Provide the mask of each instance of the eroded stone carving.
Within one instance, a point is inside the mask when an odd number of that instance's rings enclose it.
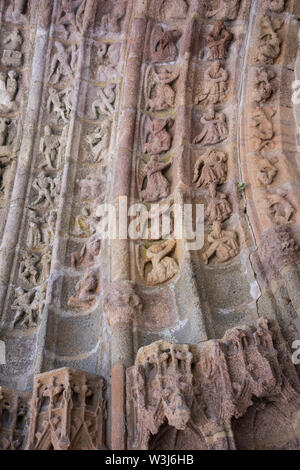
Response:
[[[253,130],[253,137],[255,141],[255,150],[260,151],[271,146],[274,135],[274,129],[272,119],[276,112],[276,109],[266,108],[262,108],[257,106],[253,110],[251,117],[252,121],[251,126]]]
[[[21,47],[23,43],[23,38],[18,28],[13,30],[4,38],[3,43],[5,49],[4,49],[2,57],[2,62],[4,66],[11,67],[17,67],[21,66],[22,62],[22,56]]]
[[[264,67],[256,69],[254,83],[253,95],[254,99],[257,103],[263,103],[269,100],[272,96],[275,91],[275,86],[272,81],[276,77],[276,73],[272,69],[268,69]]]
[[[84,309],[91,308],[95,302],[99,293],[100,286],[97,274],[92,272],[88,272],[76,285],[75,288],[75,292],[73,296],[68,300],[68,305],[75,308],[82,308]]]
[[[287,191],[281,189],[273,193],[267,193],[266,198],[267,205],[268,209],[268,215],[272,221],[279,225],[285,224],[289,223],[295,211],[294,207],[290,203],[286,198],[287,196]]]
[[[208,150],[205,154],[200,156],[195,164],[193,182],[197,188],[202,186],[207,187],[212,183],[221,184],[225,182],[227,174],[227,157],[225,153],[214,150]]]
[[[137,264],[139,272],[143,280],[149,285],[155,285],[160,284],[172,279],[179,271],[178,263],[170,255],[174,250],[176,246],[176,240],[170,239],[151,246],[145,250],[145,254],[141,256],[140,246],[137,246]],[[152,264],[152,269],[148,272],[147,265]]]
[[[51,268],[52,254],[52,248],[48,247],[47,247],[46,251],[43,254],[40,261],[41,269],[40,282],[44,283],[45,282],[47,281],[50,275]]]
[[[38,194],[37,196],[31,204],[32,206],[36,206],[42,204],[52,207],[54,206],[54,202],[58,192],[59,188],[59,181],[60,177],[58,176],[53,177],[42,171],[32,182],[32,186]]]
[[[152,30],[150,40],[150,57],[153,62],[157,62],[172,61],[176,59],[178,52],[176,44],[181,36],[181,32],[177,30],[163,30],[162,26],[155,25]]]
[[[120,23],[126,13],[127,4],[127,0],[117,0],[114,5],[111,13],[107,14],[105,14],[102,18],[101,23],[101,27],[106,31],[108,31],[114,33],[119,33],[120,31]]]
[[[13,19],[17,20],[23,17],[26,13],[28,2],[28,0],[11,0],[11,1],[8,7],[7,12],[8,16],[12,17]]]
[[[40,321],[45,301],[46,289],[46,285],[42,285],[39,287],[28,290],[18,287],[15,290],[15,299],[11,306],[11,310],[16,311],[12,324],[12,328],[32,328],[37,327]]]
[[[39,270],[37,266],[40,261],[40,256],[34,253],[25,251],[23,249],[19,270],[19,277],[21,281],[25,287],[30,288],[38,284],[39,276]]]
[[[217,20],[211,32],[207,38],[208,45],[210,52],[210,58],[213,60],[226,59],[228,51],[229,45],[233,38],[233,34],[227,30],[225,25],[222,20]]]
[[[54,46],[55,44],[56,51],[51,60],[49,76],[48,77],[49,82],[53,84],[57,84],[61,79],[63,77],[67,77],[69,81],[73,79],[76,68],[78,57],[78,48],[76,44],[72,44],[71,46],[65,46],[61,43],[59,41],[55,41]]]
[[[61,167],[63,163],[64,157],[64,151],[66,143],[67,134],[68,130],[68,126],[65,126],[61,135],[62,136],[58,136],[53,133],[50,126],[46,125],[44,129],[44,135],[41,139],[40,144],[40,152],[45,156],[45,161],[40,166],[40,168],[45,168],[49,170],[57,169]]]
[[[263,5],[264,8],[277,13],[282,12],[285,8],[285,0],[264,0]]]
[[[235,232],[228,230],[223,230],[220,221],[214,221],[213,224],[212,231],[208,236],[209,248],[204,252],[202,256],[205,264],[209,263],[210,258],[215,257],[215,262],[219,264],[223,263],[227,261],[236,256],[239,252],[239,247],[237,234]]]
[[[276,159],[268,159],[261,157],[260,157],[258,161],[257,178],[259,182],[263,185],[268,185],[272,184],[273,181],[276,176],[278,171],[274,164],[278,160]]]
[[[140,190],[141,200],[149,202],[155,202],[163,198],[168,197],[170,189],[170,185],[168,179],[162,174],[171,164],[171,162],[161,162],[158,155],[152,155],[149,162],[147,162],[145,166],[141,176]]]
[[[75,216],[74,219],[74,228],[72,232],[73,235],[77,237],[88,237],[94,234],[96,230],[97,220],[97,218],[92,215],[91,210],[91,209],[87,207],[83,207],[80,212],[80,213]]]
[[[91,175],[89,175],[85,178],[77,180],[78,192],[80,198],[83,199],[96,199],[100,197],[103,191],[103,188],[104,178]]]
[[[135,285],[133,281],[119,281],[111,284],[106,292],[103,307],[107,314],[110,326],[113,328],[117,323],[128,323],[132,321],[135,322],[138,315],[142,312],[143,304],[140,298],[137,294]]]
[[[99,59],[98,76],[99,81],[105,82],[108,81],[116,80],[118,76],[117,68],[119,63],[120,55],[120,44],[112,44],[102,43],[98,49],[97,55]]]
[[[115,90],[116,86],[115,84],[110,84],[105,87],[98,89],[97,94],[98,98],[95,99],[92,104],[92,115],[94,119],[98,119],[102,115],[108,116],[109,118],[113,118],[114,111],[114,107],[116,96]]]
[[[67,368],[63,368],[35,376],[33,395],[31,405],[31,417],[28,442],[26,448],[34,450],[47,450],[51,448],[55,450],[70,450],[74,449],[87,450],[105,449],[104,437],[105,433],[106,405],[104,396],[105,388],[105,382],[102,377]]]
[[[197,144],[198,143],[202,142],[203,145],[212,145],[220,142],[224,140],[228,137],[228,131],[227,120],[225,114],[221,112],[217,112],[213,104],[207,106],[207,108],[200,121],[203,126],[202,132],[194,138],[193,143]]]
[[[196,105],[205,100],[209,103],[216,104],[223,100],[226,96],[227,89],[228,73],[221,65],[221,61],[215,60],[204,73],[204,88],[198,93],[195,100]]]
[[[0,450],[20,450],[24,448],[29,422],[29,417],[30,395],[26,393],[8,389],[0,386]]]
[[[18,75],[16,71],[12,70],[6,72],[0,72],[0,112],[6,113],[13,111],[15,106],[15,100],[18,90]]]
[[[56,210],[50,210],[48,214],[40,215],[35,209],[29,208],[28,221],[27,247],[31,249],[34,248],[40,248],[44,245],[49,246],[52,242],[54,237],[57,215]]]
[[[106,158],[108,152],[110,140],[110,136],[111,122],[109,119],[104,119],[99,126],[96,127],[93,132],[92,132],[86,136],[86,142],[88,143],[92,156],[92,161],[96,163]]]
[[[153,119],[151,123],[149,131],[146,134],[145,142],[143,151],[150,154],[157,155],[161,153],[166,152],[170,149],[171,145],[172,138],[168,131],[172,127],[174,123],[173,119],[169,118],[163,119]]]
[[[81,32],[81,33],[85,30],[89,20],[89,16],[90,10],[87,8],[88,0],[61,0],[56,19],[56,25],[62,25],[65,29],[67,25],[72,25],[75,30]]]
[[[59,91],[54,88],[50,87],[49,90],[49,96],[47,102],[47,110],[50,114],[53,111],[56,115],[58,119],[62,119],[63,123],[68,123],[72,109],[72,102],[73,88],[69,87],[60,91]]]
[[[166,19],[181,19],[186,18],[189,6],[185,0],[162,0],[160,7],[160,10],[163,15]]]
[[[206,3],[206,15],[208,18],[215,17],[222,20],[235,20],[238,14],[240,5],[240,0],[211,0]]]
[[[145,88],[146,110],[155,111],[162,111],[174,107],[175,104],[176,94],[171,85],[175,82],[179,75],[179,71],[175,70],[170,70],[166,68],[158,72],[155,67],[152,65],[148,67],[146,72],[145,83]]]
[[[273,64],[280,54],[281,48],[281,41],[276,32],[282,27],[282,21],[278,19],[271,20],[269,16],[265,15],[261,21],[261,30],[258,41],[258,50],[255,57],[256,62],[263,64]]]
[[[217,191],[217,183],[210,183],[208,190],[207,201],[207,205],[205,209],[205,218],[209,224],[213,224],[213,222],[217,221],[222,222],[231,216],[232,211],[230,203],[227,200],[227,196],[222,193]]]
[[[98,235],[94,235],[82,246],[81,250],[71,253],[71,266],[75,268],[82,266],[90,266],[94,264],[96,259],[100,252],[101,245],[101,241]]]

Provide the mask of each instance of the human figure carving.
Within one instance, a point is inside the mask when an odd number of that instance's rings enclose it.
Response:
[[[32,203],[33,206],[37,205],[44,202],[48,203],[51,206],[53,206],[54,200],[57,194],[57,180],[43,172],[42,172],[33,180],[32,187],[36,190],[38,194],[36,198]]]
[[[146,142],[144,145],[144,153],[148,153],[156,155],[169,150],[171,146],[171,136],[167,130],[172,127],[174,123],[173,119],[169,118],[164,119],[154,119],[151,123],[149,131],[146,136]]]
[[[98,119],[101,114],[103,114],[111,118],[113,117],[114,111],[114,106],[113,106],[115,102],[116,96],[115,90],[116,86],[115,84],[106,85],[105,88],[99,88],[97,94],[98,98],[93,102],[92,107],[92,114],[94,119]]]
[[[208,221],[209,224],[213,224],[213,222],[217,221],[222,222],[231,216],[232,210],[226,195],[217,191],[217,184],[212,182],[209,186],[208,190],[207,203],[207,207],[205,213],[205,217]]]
[[[221,19],[226,20],[235,20],[238,14],[240,5],[240,0],[219,0],[215,8],[214,2],[215,4],[214,0],[213,1],[211,6],[208,2],[206,13],[206,17],[210,18],[216,16]]]
[[[80,266],[89,266],[95,263],[95,258],[99,255],[101,246],[101,240],[97,234],[96,234],[87,241],[80,250],[72,253],[71,256],[71,265],[74,269]]]
[[[98,198],[101,194],[104,181],[104,179],[103,178],[90,175],[83,179],[81,179],[77,180],[77,182],[79,190],[79,194],[81,199],[94,199]]]
[[[257,173],[257,178],[259,182],[263,185],[268,185],[272,184],[273,181],[276,176],[277,172],[278,172],[272,161],[264,158],[260,158],[259,161]]]
[[[11,124],[11,120],[6,118],[2,118],[4,117],[0,118],[0,147],[6,146],[7,145],[8,131],[9,125]]]
[[[178,70],[173,71],[166,68],[158,72],[157,71],[154,66],[150,66],[147,71],[145,84],[146,86],[145,94],[146,100],[146,110],[155,111],[161,111],[166,110],[173,107],[175,103],[176,94],[171,85],[178,78],[179,74]]]
[[[28,223],[29,229],[28,227],[27,244],[28,248],[36,248],[40,246],[42,242],[42,238],[41,225],[42,221],[40,217],[36,212],[35,210],[31,209],[29,209],[28,219]]]
[[[51,129],[47,124],[44,129],[44,135],[41,139],[40,144],[40,152],[45,156],[45,160],[40,167],[50,169],[55,169],[60,167],[62,163],[61,159],[60,150],[61,141],[62,137],[60,137],[54,134]]]
[[[222,20],[217,20],[212,30],[207,39],[210,52],[210,58],[213,60],[226,59],[227,55],[229,44],[233,38],[233,35],[227,30],[225,25]]]
[[[78,55],[78,49],[76,43],[68,47],[64,45],[58,41],[55,41],[55,45],[56,51],[51,60],[49,76],[48,77],[49,82],[55,84],[59,82],[62,76],[66,76],[69,80],[73,75],[75,71]]]
[[[195,103],[197,104],[205,100],[209,103],[216,104],[224,99],[226,95],[227,89],[228,73],[221,65],[220,61],[216,59],[204,73],[204,88],[196,97]]]
[[[252,118],[252,122],[251,126],[253,130],[253,138],[256,139],[257,144],[256,145],[256,150],[259,151],[270,145],[272,140],[274,136],[274,131],[273,127],[272,118],[276,112],[274,109],[264,109],[257,106],[254,109],[251,118]]]
[[[117,0],[113,7],[112,12],[103,16],[101,21],[101,25],[104,30],[116,33],[120,32],[120,23],[122,19],[125,15],[126,14],[127,0]]]
[[[99,81],[105,82],[108,81],[116,80],[118,76],[117,68],[119,63],[120,55],[120,44],[111,44],[103,43],[99,45],[97,57],[98,55],[99,60],[98,77]]]
[[[76,284],[75,289],[75,294],[68,300],[68,305],[75,308],[88,308],[92,306],[96,299],[99,287],[99,281],[95,273],[89,272]]]
[[[4,66],[11,67],[17,67],[21,66],[22,62],[22,58],[21,47],[23,43],[23,39],[21,34],[18,29],[13,29],[3,40],[4,49],[2,58],[2,62]]]
[[[206,111],[199,121],[204,125],[202,131],[199,135],[194,138],[193,143],[196,144],[202,142],[203,145],[212,145],[220,142],[224,140],[228,137],[228,129],[225,114],[220,112],[216,112],[213,104],[207,106]]]
[[[61,0],[61,4],[59,8],[56,20],[56,24],[65,26],[69,24],[73,26],[77,31],[83,32],[84,26],[84,20],[83,20],[85,12],[87,0]]]
[[[18,89],[18,74],[12,70],[6,73],[4,72],[0,72],[0,112],[9,112],[13,110]]]
[[[37,265],[40,261],[40,257],[36,254],[25,251],[23,251],[21,260],[19,268],[19,277],[25,287],[32,287],[38,284],[39,271]]]
[[[72,111],[72,105],[71,98],[73,91],[71,87],[59,91],[51,87],[49,90],[49,97],[47,103],[47,110],[50,114],[50,112],[54,111],[58,118],[62,118],[63,122],[68,123],[71,111]]]
[[[276,76],[276,73],[272,70],[264,67],[256,69],[253,94],[254,100],[258,103],[263,103],[269,100],[272,96],[275,90],[275,87],[272,81]]]
[[[41,265],[41,270],[40,281],[42,282],[46,282],[48,279],[50,275],[51,265],[52,257],[51,248],[47,248],[46,252],[42,255],[40,263]]]
[[[177,30],[168,30],[164,31],[162,27],[157,25],[152,29],[150,41],[150,53],[152,61],[155,62],[172,61],[176,59],[178,53],[176,44],[181,36],[181,32]]]
[[[282,21],[277,19],[271,20],[269,16],[265,15],[261,21],[261,31],[259,36],[258,45],[256,56],[256,62],[263,64],[273,64],[278,57],[280,53],[281,49],[281,41],[276,32],[280,29],[282,25]]]
[[[80,214],[76,215],[74,219],[74,228],[73,235],[75,236],[82,237],[86,237],[90,236],[94,234],[96,230],[96,218],[92,217],[91,212],[87,207],[83,207],[81,210]]]
[[[23,328],[29,328],[36,327],[40,319],[40,316],[43,309],[45,296],[45,288],[33,289],[27,291],[20,287],[17,287],[15,291],[15,299],[10,309],[17,311],[16,312],[13,322],[13,327]]]
[[[267,205],[268,209],[268,214],[271,220],[275,222],[276,224],[280,225],[289,223],[294,213],[294,208],[286,198],[288,192],[283,190],[278,190],[277,192],[270,194],[269,192],[266,196]]]
[[[108,119],[104,119],[99,126],[96,127],[94,131],[86,136],[86,140],[89,145],[92,155],[92,162],[99,162],[106,157],[108,151],[110,139],[110,135],[111,121]]]
[[[141,197],[143,201],[152,202],[158,201],[159,199],[166,198],[169,194],[169,183],[165,176],[163,175],[163,171],[167,169],[170,166],[171,162],[160,162],[158,155],[154,155],[150,157],[150,161],[146,164],[142,178],[141,185]],[[146,187],[144,190],[143,187],[146,179]]]
[[[263,2],[263,6],[267,11],[267,9],[273,12],[279,13],[283,11],[285,7],[285,0],[264,0]]]
[[[193,182],[197,188],[202,186],[207,187],[212,183],[221,184],[225,182],[227,174],[227,157],[225,153],[214,150],[210,150],[205,154],[200,156],[197,160],[194,171],[194,175]]]
[[[239,247],[237,239],[237,235],[235,232],[227,230],[222,230],[220,221],[213,222],[212,232],[208,236],[208,241],[210,245],[208,249],[202,254],[205,264],[208,264],[211,257],[215,255],[216,263],[220,264],[225,262],[236,256],[239,252]]]
[[[171,279],[178,273],[179,269],[178,265],[174,259],[169,256],[175,248],[176,244],[175,240],[170,239],[158,244],[152,245],[146,250],[146,254],[145,258],[141,262],[139,254],[137,260],[139,271],[142,277],[148,285],[155,285],[163,283]],[[148,263],[152,263],[152,270],[145,273],[145,268]]]

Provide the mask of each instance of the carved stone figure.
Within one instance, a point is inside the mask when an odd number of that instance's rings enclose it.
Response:
[[[137,247],[137,263],[140,275],[145,280],[148,285],[155,285],[163,283],[173,278],[178,273],[179,269],[177,262],[169,255],[174,251],[176,244],[176,240],[170,239],[157,244],[151,245],[146,251],[145,257],[141,259],[141,256],[139,251],[139,247]],[[152,266],[151,271],[147,271],[146,267],[150,262]]]
[[[267,159],[260,157],[257,172],[257,178],[259,182],[263,185],[271,185],[278,171],[271,160]],[[275,160],[273,159],[274,162],[278,160],[275,159]]]
[[[172,127],[174,123],[173,119],[169,118],[164,119],[153,119],[149,131],[146,136],[146,142],[144,145],[144,153],[148,153],[156,155],[165,152],[169,150],[171,146],[171,136],[168,131]]]
[[[105,82],[110,81],[117,80],[118,76],[117,68],[119,63],[120,57],[120,45],[112,43],[113,44],[101,43],[97,51],[97,55],[99,60],[98,75],[98,80],[101,82]]]
[[[281,49],[281,41],[276,32],[282,27],[282,21],[277,19],[271,20],[269,16],[265,15],[261,21],[261,32],[259,36],[258,43],[258,49],[255,57],[257,62],[263,64],[273,64],[278,57],[280,53]]]
[[[117,0],[114,5],[111,13],[107,14],[105,14],[102,18],[101,23],[101,27],[106,31],[108,31],[114,33],[119,33],[120,31],[120,23],[122,19],[125,15],[126,14],[127,0]]]
[[[229,45],[233,38],[233,35],[227,30],[225,25],[222,20],[217,20],[211,32],[207,38],[208,45],[210,52],[210,58],[213,60],[226,59]]]
[[[56,224],[57,218],[57,213],[55,209],[52,209],[54,210],[50,210],[47,214],[45,214],[42,220],[43,224],[42,225],[42,233],[43,241],[46,246],[50,245],[53,241],[55,233]]]
[[[11,70],[7,72],[0,72],[0,112],[6,113],[11,111],[14,109],[15,101],[16,96],[18,91],[18,76],[17,72]]]
[[[239,247],[237,239],[237,235],[235,232],[228,230],[223,230],[220,221],[213,222],[212,232],[208,236],[209,248],[202,254],[205,264],[209,264],[209,259],[215,255],[216,263],[220,264],[225,262],[236,256],[239,252]]]
[[[160,9],[163,13],[166,19],[182,19],[186,18],[189,6],[185,0],[162,0],[161,4]]]
[[[6,36],[3,41],[4,49],[2,57],[2,62],[4,66],[11,67],[17,67],[21,66],[22,62],[22,58],[21,47],[23,43],[23,37],[18,29],[14,29],[11,33]]]
[[[167,169],[171,164],[171,162],[161,162],[158,155],[152,155],[149,162],[145,166],[141,180],[141,185],[140,189],[141,199],[148,202],[155,202],[162,198],[166,198],[169,194],[170,186],[168,181],[164,175],[163,176],[163,171]],[[145,183],[147,186],[143,190]]]
[[[51,60],[50,66],[50,70],[48,78],[49,82],[54,84],[58,83],[61,79],[61,77],[68,77],[68,81],[73,77],[76,67],[78,56],[78,48],[76,44],[72,44],[69,48],[58,41],[55,41],[54,46],[55,44],[56,51]]]
[[[11,0],[11,1],[7,10],[8,15],[15,19],[16,20],[20,19],[24,14],[25,16],[28,0]]]
[[[92,200],[99,198],[101,195],[103,187],[104,179],[100,177],[101,178],[91,175],[85,178],[77,180],[77,184],[79,189],[78,192],[81,199],[94,199]]]
[[[56,23],[58,25],[63,25],[65,28],[67,25],[71,25],[75,28],[73,29],[83,32],[85,28],[86,24],[85,18],[87,0],[62,0],[57,14]]]
[[[95,262],[95,258],[99,255],[101,246],[101,240],[98,235],[95,235],[86,242],[84,244],[80,250],[72,253],[71,256],[71,267],[76,268],[82,266],[92,266]]]
[[[213,104],[207,106],[207,108],[200,120],[201,124],[203,124],[203,128],[200,134],[194,138],[193,143],[196,144],[202,142],[203,145],[212,145],[220,142],[224,140],[228,137],[228,128],[225,114],[221,112],[216,112],[215,108]]]
[[[48,248],[44,254],[42,255],[40,263],[41,265],[41,270],[40,281],[42,282],[46,282],[48,279],[50,275],[51,266],[52,256],[51,248]]]
[[[44,306],[45,298],[45,287],[35,288],[28,291],[18,286],[15,290],[15,299],[12,304],[11,309],[16,311],[16,313],[13,322],[13,328],[32,328],[37,326],[40,320],[41,314]]]
[[[197,188],[202,186],[207,187],[212,183],[221,184],[225,182],[227,174],[227,157],[225,153],[214,150],[209,150],[205,154],[200,156],[197,160],[194,170],[193,184],[194,182]]]
[[[273,70],[263,67],[260,68],[256,69],[256,73],[254,81],[254,85],[253,94],[254,100],[258,103],[263,103],[269,100],[272,96],[275,90],[275,87],[272,81],[276,76],[276,74]]]
[[[118,281],[110,284],[110,285],[106,292],[103,304],[103,307],[108,317],[109,323],[112,329],[117,323],[127,323],[131,322],[135,323],[137,318],[143,310],[143,304],[141,298],[137,295],[135,283],[132,281]]]
[[[116,84],[111,84],[106,86],[103,88],[98,88],[97,94],[98,98],[95,99],[92,104],[92,115],[94,119],[98,119],[100,115],[105,115],[112,118],[114,113],[114,105],[116,97],[116,91],[115,93]]]
[[[179,74],[178,70],[173,71],[166,68],[158,72],[157,71],[154,66],[150,65],[146,73],[145,84],[145,88],[146,110],[155,111],[162,111],[174,107],[175,103],[176,94],[171,85],[178,78]]]
[[[150,40],[150,57],[153,62],[157,62],[172,61],[176,59],[178,52],[176,44],[181,36],[181,32],[177,30],[168,30],[164,31],[162,27],[158,25],[155,25],[152,30]]]
[[[33,206],[40,204],[45,202],[51,206],[53,206],[55,198],[57,194],[57,183],[56,179],[51,176],[49,176],[44,172],[40,172],[38,176],[34,179],[31,186],[35,189],[38,194],[36,198],[32,203]]]
[[[49,90],[49,97],[47,103],[47,110],[49,113],[53,111],[57,115],[58,119],[61,118],[64,123],[68,123],[72,109],[72,102],[71,98],[73,93],[73,88],[67,88],[59,91],[54,88],[50,87]]]
[[[33,395],[31,402],[31,419],[26,450],[48,450],[50,446],[55,450],[72,450],[76,449],[87,450],[105,450],[104,437],[105,421],[106,417],[105,410],[106,403],[104,398],[105,388],[105,380],[101,377],[78,370],[67,368],[61,368],[35,376]]]
[[[68,300],[68,305],[75,308],[82,308],[86,309],[91,307],[95,303],[97,296],[99,292],[99,281],[97,276],[94,272],[89,272],[76,284],[75,288],[75,292],[73,296]]]
[[[223,100],[225,98],[227,90],[228,72],[221,66],[221,62],[219,60],[215,60],[204,73],[204,87],[196,97],[195,102],[197,104],[205,100],[209,103],[216,104]]]
[[[88,237],[94,234],[96,230],[96,218],[95,218],[91,215],[91,211],[87,207],[83,207],[80,214],[76,215],[74,219],[74,226],[73,235],[79,237]]]
[[[264,8],[273,12],[279,13],[283,11],[285,7],[285,0],[264,0],[263,5]]]
[[[25,251],[23,251],[21,260],[19,268],[19,278],[23,284],[26,288],[30,288],[38,284],[39,276],[39,270],[36,265],[40,262],[40,256],[36,254]]]
[[[232,210],[230,205],[225,194],[218,192],[216,183],[211,183],[208,188],[207,205],[205,212],[205,217],[209,224],[213,224],[213,222],[217,221],[222,222],[231,216]]]
[[[267,205],[268,209],[268,214],[271,220],[277,224],[280,225],[289,223],[295,211],[294,207],[290,203],[286,198],[287,192],[283,190],[278,190],[274,193],[267,193],[266,198]]]
[[[37,214],[35,210],[31,209],[29,209],[28,218],[28,227],[27,244],[28,248],[36,248],[40,246],[42,242],[42,236],[41,225],[42,221],[39,215]]]
[[[253,137],[256,141],[255,146],[255,150],[260,151],[267,147],[271,145],[271,142],[274,136],[274,130],[272,121],[272,117],[275,115],[276,111],[273,109],[262,108],[257,106],[253,110],[251,116],[252,122],[251,126],[253,130]]]
[[[99,126],[96,127],[92,133],[86,136],[86,140],[89,145],[90,150],[92,155],[92,161],[96,163],[106,158],[109,147],[110,140],[110,136],[111,122],[109,119],[104,119]]]
[[[46,125],[44,129],[44,135],[41,139],[40,144],[40,152],[45,156],[45,161],[40,166],[40,168],[45,168],[50,170],[60,168],[63,162],[62,150],[64,147],[64,142],[66,138],[67,126],[65,126],[62,135],[58,136],[53,133],[50,126]]]
[[[16,156],[16,155],[12,153],[7,157],[3,156],[2,157],[0,153],[0,190],[1,194],[5,197],[7,194],[7,192],[9,185],[11,177],[11,165]],[[4,148],[4,150],[9,151],[9,149],[4,147],[2,147],[2,151]]]
[[[235,20],[238,14],[240,5],[240,0],[212,0],[209,2],[207,2],[206,17],[210,18],[215,16],[219,19],[226,20]]]

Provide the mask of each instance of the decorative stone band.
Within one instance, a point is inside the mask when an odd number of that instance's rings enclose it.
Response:
[[[120,281],[111,283],[106,293],[103,305],[111,328],[114,328],[116,324],[134,322],[136,318],[141,312],[143,307],[141,299],[136,293],[135,283],[131,281]]]
[[[106,405],[104,397],[105,383],[104,378],[78,370],[63,368],[35,376],[31,407],[31,418],[28,439],[26,449],[45,450],[51,449],[58,450],[93,450],[105,448],[105,438],[104,434],[106,415]]]
[[[258,401],[276,403],[277,409],[283,409],[289,423],[294,423],[296,412],[300,407],[300,382],[294,365],[291,360],[292,354],[278,324],[261,318],[256,327],[248,326],[229,330],[221,340],[212,340],[196,345],[171,344],[165,341],[156,342],[139,350],[134,366],[127,369],[127,403],[128,449],[175,449],[181,433],[185,433],[182,437],[185,449],[236,449],[236,445],[232,426],[232,422],[244,416],[249,408]],[[274,430],[274,421],[270,426],[270,436]],[[172,435],[177,435],[174,442]],[[168,435],[172,442],[168,442]]]
[[[28,428],[30,401],[31,395],[29,394],[1,387],[0,388],[0,450],[19,450],[24,448]]]

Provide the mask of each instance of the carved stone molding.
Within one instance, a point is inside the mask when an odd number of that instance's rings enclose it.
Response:
[[[9,389],[0,386],[0,450],[19,450],[24,448],[26,438],[28,429],[29,420],[30,394]]]
[[[31,408],[31,417],[28,441],[26,448],[34,450],[90,450],[105,449],[104,429],[106,417],[106,407],[104,395],[105,387],[104,378],[81,371],[68,368],[63,368],[35,376]]]
[[[117,282],[112,282],[108,289],[105,296],[103,305],[107,315],[109,323],[112,328],[119,323],[127,323],[134,322],[136,316],[140,314],[143,308],[142,302],[139,296],[137,295],[134,282],[130,281],[119,281]]]
[[[183,443],[185,434],[190,441],[185,443],[185,449],[236,449],[231,423],[244,415],[251,406],[259,400],[266,405],[270,402],[286,409],[287,423],[300,406],[300,382],[295,368],[291,360],[291,352],[278,324],[261,318],[256,326],[247,326],[228,330],[222,340],[208,341],[197,346],[176,344],[160,341],[140,349],[136,358],[135,365],[127,370],[127,399],[128,445],[129,449],[179,449],[172,439],[172,427],[179,441]],[[270,437],[274,430],[276,415],[270,424]]]

